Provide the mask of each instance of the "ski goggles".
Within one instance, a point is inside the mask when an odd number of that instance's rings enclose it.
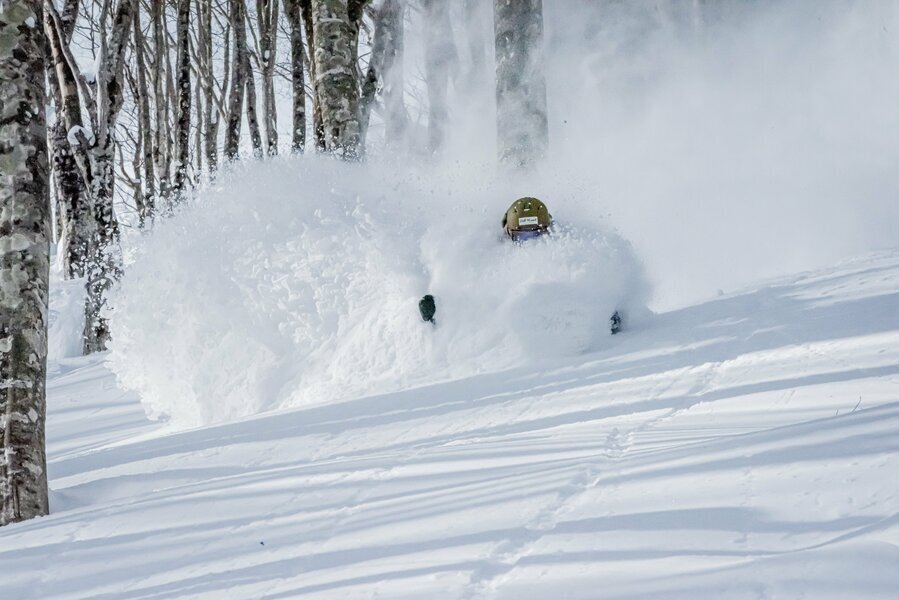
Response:
[[[512,240],[518,242],[522,242],[540,237],[548,232],[548,230],[544,228],[529,230],[508,230],[508,233]]]

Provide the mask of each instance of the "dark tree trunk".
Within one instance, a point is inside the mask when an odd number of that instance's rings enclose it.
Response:
[[[139,91],[137,100],[138,116],[140,125],[141,143],[143,154],[143,177],[144,183],[142,209],[139,214],[139,223],[142,228],[147,221],[153,219],[156,208],[156,194],[154,164],[154,158],[153,135],[151,125],[150,92],[146,76],[146,63],[144,51],[145,39],[141,28],[140,11],[134,11],[134,40],[135,56]]]
[[[206,109],[203,122],[204,139],[203,141],[207,167],[210,176],[214,176],[218,166],[218,149],[217,145],[218,127],[220,121],[214,86],[212,32],[212,9],[211,0],[199,0],[200,7],[199,16],[200,21],[199,26],[202,42],[202,73],[200,79],[202,86]],[[224,45],[227,50],[228,44],[228,32],[225,32]],[[200,152],[199,145],[195,151]]]
[[[159,195],[162,205],[167,207],[170,202],[170,191],[169,170],[171,154],[166,91],[168,46],[166,31],[165,6],[164,2],[153,0],[149,2],[152,20],[154,43],[154,58],[152,66],[153,90],[156,118],[155,116],[154,155],[155,171],[159,185]]]
[[[227,160],[236,160],[239,155],[239,143],[242,120],[244,98],[247,86],[247,71],[249,64],[247,53],[245,21],[245,5],[244,0],[230,0],[230,18],[233,40],[231,87],[229,94],[228,119],[225,134],[225,143],[224,152]]]
[[[203,146],[203,138],[205,118],[204,114],[203,95],[203,91],[200,79],[198,76],[194,91],[194,95],[196,102],[195,111],[196,125],[194,128],[194,138],[193,145],[194,149],[195,171],[197,178],[204,171],[204,152],[200,151]]]
[[[190,51],[190,8],[191,0],[178,0],[177,30],[177,58],[178,74],[177,93],[178,103],[176,123],[176,142],[177,160],[173,185],[174,200],[180,200],[187,184],[188,172],[190,165],[190,137],[192,89],[190,75],[191,66]]]
[[[255,77],[250,67],[249,56],[246,52],[245,56],[246,63],[244,68],[246,75],[246,109],[248,125],[253,152],[254,157],[259,158],[263,156],[263,146],[257,111],[257,100],[255,82]]]

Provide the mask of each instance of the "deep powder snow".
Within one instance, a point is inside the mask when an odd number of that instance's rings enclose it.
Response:
[[[308,158],[257,164],[228,173],[173,219],[161,222],[152,235],[142,238],[112,302],[111,364],[123,387],[138,391],[150,416],[169,418],[178,427],[219,422],[268,410],[357,397],[599,349],[608,339],[608,318],[616,309],[624,311],[632,326],[644,314],[648,288],[639,262],[627,242],[578,211],[583,202],[560,193],[546,199],[558,222],[554,236],[517,246],[503,240],[499,220],[516,195],[513,186],[473,170],[447,170],[425,176],[409,168],[404,175],[376,165],[348,165],[329,160]],[[421,322],[416,302],[426,292],[437,297],[437,328]]]

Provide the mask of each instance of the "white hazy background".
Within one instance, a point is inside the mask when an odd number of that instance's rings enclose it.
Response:
[[[613,309],[623,308],[639,328],[645,307],[664,311],[781,274],[832,264],[845,257],[899,244],[899,2],[721,1],[696,13],[693,2],[559,0],[545,3],[551,154],[541,168],[508,176],[496,171],[491,51],[486,64],[472,65],[467,54],[467,35],[480,35],[492,47],[490,3],[485,3],[474,28],[461,27],[461,2],[452,4],[459,63],[451,93],[447,144],[439,157],[423,152],[427,124],[419,14],[413,10],[407,23],[407,100],[413,125],[406,148],[385,153],[382,127],[374,114],[367,164],[349,166],[313,156],[243,164],[222,176],[174,219],[159,224],[153,234],[130,240],[130,266],[112,302],[113,343],[110,360],[122,384],[141,393],[149,414],[186,426],[226,420],[276,408],[331,401],[597,350],[608,344],[607,319]],[[513,198],[533,194],[546,200],[561,229],[556,241],[516,249],[499,241],[499,219]],[[439,328],[432,332],[417,319],[416,301],[426,291],[437,295]],[[289,129],[289,94],[283,93],[281,128]]]
[[[775,275],[824,266],[849,255],[899,244],[899,3],[891,0],[721,0],[716,2],[557,0],[545,2],[551,159],[536,177],[522,182],[521,192],[541,192],[559,218],[565,218],[568,207],[557,202],[555,190],[571,191],[596,220],[604,218],[634,243],[656,286],[652,306],[659,311],[676,307]],[[491,140],[482,141],[493,129],[491,64],[485,67],[486,88],[472,100],[463,84],[453,106],[450,155],[493,160]],[[483,8],[480,35],[493,39],[489,1]],[[456,32],[465,76],[465,31]],[[421,69],[409,55],[406,68]]]

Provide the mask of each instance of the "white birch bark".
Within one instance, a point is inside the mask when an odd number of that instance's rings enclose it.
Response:
[[[291,65],[293,99],[292,114],[293,123],[291,149],[293,153],[300,154],[304,152],[306,141],[306,104],[303,35],[303,24],[301,4],[298,0],[284,0],[284,11],[290,27]]]
[[[95,143],[91,150],[93,177],[91,188],[94,217],[96,227],[87,269],[84,341],[84,354],[105,350],[110,334],[107,321],[103,314],[107,294],[121,272],[119,249],[119,230],[113,207],[115,183],[115,127],[123,102],[123,69],[136,0],[121,0],[113,18],[109,38],[103,37],[97,81],[98,126]]]
[[[51,221],[48,180],[49,172],[44,103],[44,66],[42,62],[41,3],[37,0],[3,0],[0,11],[0,526],[49,513],[44,433],[46,409],[45,398],[49,264]]]
[[[313,61],[315,65],[315,92],[319,103],[326,152],[347,160],[357,160],[360,156],[359,86],[356,62],[357,54],[355,45],[356,29],[351,21],[347,0],[312,0],[313,50]]]
[[[86,290],[83,348],[85,354],[104,350],[109,337],[108,325],[102,313],[108,291],[120,273],[119,232],[113,206],[116,175],[115,170],[115,127],[124,100],[123,79],[125,55],[131,36],[136,0],[121,0],[116,8],[109,32],[101,30],[97,78],[94,86],[96,97],[91,96],[90,89],[78,94],[84,87],[75,84],[82,79],[76,72],[77,64],[63,41],[61,21],[50,4],[46,5],[49,18],[45,28],[52,51],[63,102],[62,117],[65,121],[78,166],[89,193],[89,208],[73,217],[87,244],[84,271]],[[89,108],[93,133],[89,135],[85,132],[81,111],[82,102]]]
[[[312,114],[313,136],[316,150],[320,152],[326,152],[326,146],[320,99],[316,91],[316,65],[314,57],[314,34],[312,0],[299,0],[305,32],[308,51],[308,66],[309,76],[313,90],[312,97]]]
[[[56,120],[48,134],[57,200],[58,222],[58,248],[63,274],[67,279],[78,278],[84,276],[91,237],[93,219],[87,183],[79,169],[79,148],[69,143],[68,133],[74,126],[83,127],[77,78],[69,67],[64,50],[70,41],[79,2],[70,0],[65,3],[62,16],[55,20],[50,6],[45,14],[44,29],[48,63],[48,82],[53,94],[56,111]],[[81,152],[80,160],[83,164],[88,158]]]
[[[79,173],[74,154],[67,138],[68,131],[64,120],[61,115],[65,109],[63,92],[56,76],[56,70],[52,47],[46,35],[45,40],[48,86],[53,99],[57,117],[49,128],[48,137],[54,186],[58,228],[57,233],[57,251],[61,261],[62,272],[66,280],[83,276],[87,242],[80,234],[76,215],[87,210],[88,199],[85,184]],[[69,44],[73,31],[80,4],[79,0],[65,0],[61,19],[61,43]],[[78,86],[72,81],[73,88]]]

